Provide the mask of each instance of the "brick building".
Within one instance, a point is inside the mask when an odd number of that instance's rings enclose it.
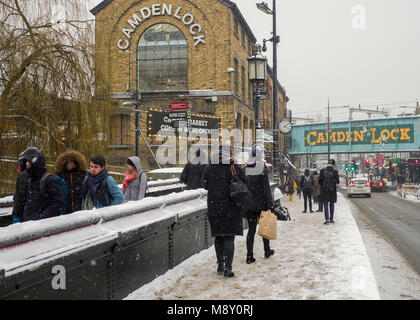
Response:
[[[112,117],[109,141],[112,156],[116,162],[128,155],[134,154],[135,136],[134,123],[134,107],[122,107],[122,102],[137,99],[140,111],[140,154],[146,169],[156,167],[151,153],[145,141],[150,145],[152,150],[162,142],[157,140],[157,129],[164,127],[162,112],[166,114],[169,105],[179,102],[183,105],[188,104],[188,116],[197,123],[204,125],[203,129],[229,128],[255,129],[255,113],[253,105],[253,89],[248,80],[248,57],[252,56],[253,46],[256,42],[256,38],[235,3],[225,0],[167,0],[163,1],[105,0],[90,11],[95,15],[96,25],[96,76],[107,86],[97,86],[95,93],[98,99],[113,100],[116,106]],[[260,102],[260,117],[262,126],[267,129],[272,128],[272,93],[273,83],[270,70],[267,85],[268,99]],[[279,120],[285,118],[288,99],[283,88],[278,84],[278,91]],[[279,150],[283,151],[284,141],[280,140]]]

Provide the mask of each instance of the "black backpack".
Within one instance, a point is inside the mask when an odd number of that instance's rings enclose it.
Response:
[[[329,170],[325,169],[324,172],[323,177],[324,175],[323,183],[322,187],[323,191],[327,192],[331,192],[335,190],[336,186],[336,181],[334,177],[334,170]]]
[[[241,211],[241,212],[245,212],[249,207],[251,202],[250,203],[250,198],[251,196],[248,188],[244,182],[239,178],[236,172],[234,165],[231,165],[231,170],[232,176],[229,187],[230,196],[236,205]]]
[[[304,190],[309,190],[313,188],[312,180],[311,176],[304,176],[303,187]]]

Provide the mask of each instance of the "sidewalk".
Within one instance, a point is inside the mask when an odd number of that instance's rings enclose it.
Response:
[[[226,279],[216,274],[216,268],[214,247],[204,250],[131,294],[125,299],[184,299],[193,300],[260,299],[297,300],[380,299],[380,297],[367,253],[357,226],[344,197],[339,193],[335,219],[336,223],[332,225],[323,225],[324,219],[323,213],[302,213],[303,201],[296,198],[290,203],[287,196],[282,199],[282,204],[289,208],[292,218],[290,222],[278,221],[278,239],[271,242],[271,248],[275,250],[275,255],[265,260],[260,236],[256,236],[254,254],[257,261],[249,265],[245,264],[246,252],[246,230],[243,237],[236,237],[235,246],[235,256],[233,264],[234,278]]]

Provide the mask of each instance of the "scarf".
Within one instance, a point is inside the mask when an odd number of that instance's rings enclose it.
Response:
[[[104,170],[100,172],[97,176],[92,176],[89,172],[86,179],[86,183],[83,184],[83,188],[82,193],[83,199],[86,199],[87,194],[89,191],[90,200],[91,198],[92,203],[95,203],[95,195],[98,188],[102,181],[108,177],[108,172],[106,168]]]
[[[124,178],[123,185],[123,191],[124,191],[128,188],[129,184],[131,184],[134,180],[136,177],[136,172],[130,173],[131,172],[127,172]]]

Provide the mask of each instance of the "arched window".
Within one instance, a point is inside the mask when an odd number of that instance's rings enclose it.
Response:
[[[140,38],[137,50],[137,60],[138,70],[137,74],[138,84],[138,90],[142,92],[187,90],[188,70],[187,43],[186,39],[182,32],[176,27],[169,24],[156,24],[147,29]]]

